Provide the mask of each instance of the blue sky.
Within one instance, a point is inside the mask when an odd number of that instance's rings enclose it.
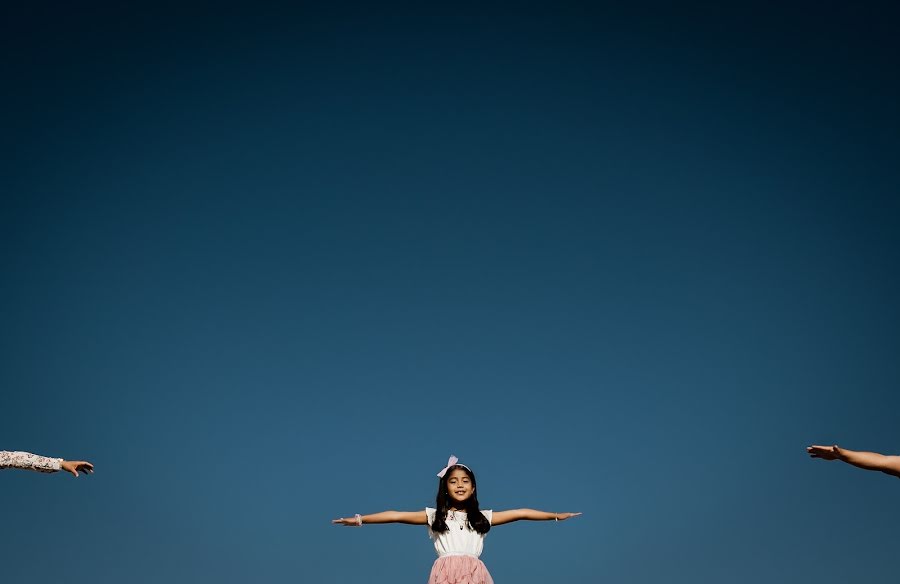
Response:
[[[435,555],[423,528],[396,525],[346,529],[330,526],[332,517],[433,504],[437,472],[452,453],[475,470],[484,508],[528,507],[585,513],[569,523],[513,523],[490,532],[483,557],[497,582],[837,582],[881,580],[894,569],[897,479],[805,458],[810,442],[898,453],[899,237],[897,9],[886,2],[857,7],[828,2],[728,9],[713,3],[581,7],[532,4],[526,7],[379,5],[199,7],[7,7],[3,27],[4,124],[0,224],[3,419],[0,448],[93,461],[98,471],[86,479],[6,471],[0,477],[6,509],[0,537],[9,582],[169,582],[424,582]]]

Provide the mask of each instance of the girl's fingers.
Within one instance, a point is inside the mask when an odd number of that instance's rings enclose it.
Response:
[[[348,525],[356,525],[355,519],[351,518],[350,519],[346,518],[338,518],[340,519],[336,519],[332,520],[332,524],[338,524],[347,526]]]

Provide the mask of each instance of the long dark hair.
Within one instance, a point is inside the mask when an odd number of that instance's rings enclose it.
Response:
[[[452,472],[458,469],[466,473],[471,481],[472,487],[472,495],[461,503],[467,516],[467,526],[480,534],[485,534],[489,531],[491,526],[489,522],[480,510],[478,501],[475,474],[468,468],[459,464],[449,467],[444,475],[439,481],[436,499],[436,511],[434,520],[431,526],[432,531],[442,533],[447,531],[446,517],[451,504],[448,492],[447,482]]]

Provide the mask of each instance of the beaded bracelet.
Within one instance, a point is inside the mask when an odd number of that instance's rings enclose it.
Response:
[[[356,525],[358,526],[362,526],[362,518],[361,514],[355,514],[354,517],[356,521]]]

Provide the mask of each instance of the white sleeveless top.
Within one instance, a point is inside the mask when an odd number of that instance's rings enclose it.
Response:
[[[427,506],[425,510],[427,518],[429,537],[433,540],[435,549],[439,557],[454,555],[467,555],[477,557],[481,555],[483,548],[483,541],[485,536],[469,528],[466,523],[467,517],[466,512],[448,511],[446,519],[448,530],[443,533],[437,533],[431,530],[431,526],[435,519],[436,509]],[[480,510],[490,524],[492,518],[492,510]]]

